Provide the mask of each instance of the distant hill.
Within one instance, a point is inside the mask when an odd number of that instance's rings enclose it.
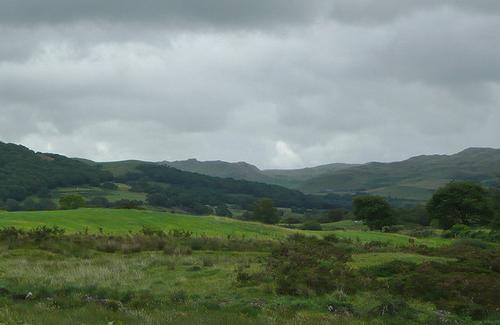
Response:
[[[374,162],[337,171],[324,175],[312,178],[303,183],[299,188],[306,193],[347,193],[366,192],[395,198],[419,201],[428,199],[432,194],[434,190],[452,180],[460,180],[473,181],[488,186],[496,183],[496,174],[500,173],[500,149],[482,148],[470,148],[453,155],[426,155],[414,157],[401,162],[383,163]]]
[[[273,179],[274,184],[278,184],[292,188],[300,188],[301,184],[313,178],[318,177],[356,166],[359,166],[354,164],[336,163],[324,165],[314,167],[299,169],[281,169],[265,170],[261,171],[261,173]]]
[[[129,185],[132,192],[147,194],[154,197],[155,206],[168,207],[181,207],[195,210],[205,205],[216,206],[224,204],[230,204],[251,209],[255,201],[260,198],[271,198],[279,207],[316,208],[330,208],[350,205],[350,197],[320,196],[307,195],[299,191],[286,188],[281,186],[245,180],[216,177],[185,171],[162,164],[132,160],[126,161],[100,163],[85,159],[72,158],[50,153],[38,153],[20,145],[0,143],[0,205],[11,199],[22,201],[31,196],[40,197],[53,189],[86,185],[97,187],[107,180]],[[236,164],[251,170],[248,164]]]
[[[454,155],[425,155],[414,157],[404,161],[387,163],[374,162],[360,165],[335,163],[309,168],[286,170],[261,170],[255,166],[244,162],[233,163],[221,161],[199,161],[195,159],[170,162],[148,162],[133,160],[114,162],[98,163],[83,159],[74,159],[48,154],[37,154],[24,147],[4,144],[0,147],[0,172],[4,173],[0,188],[15,185],[11,180],[5,181],[7,170],[1,164],[11,163],[8,168],[18,167],[20,170],[32,168],[36,170],[46,168],[47,162],[56,157],[57,163],[68,164],[70,160],[75,164],[72,168],[78,169],[84,175],[69,182],[89,182],[88,171],[92,171],[96,174],[110,172],[116,179],[137,171],[139,167],[146,165],[169,167],[189,174],[177,175],[174,171],[161,169],[162,173],[193,180],[212,185],[209,191],[213,191],[213,186],[222,186],[237,187],[234,183],[205,178],[200,178],[194,175],[246,181],[250,183],[237,183],[244,188],[238,189],[240,195],[247,191],[255,191],[255,182],[281,186],[300,191],[307,194],[331,194],[332,202],[340,199],[339,195],[370,194],[385,196],[401,203],[418,203],[429,199],[436,189],[453,180],[462,180],[478,182],[487,187],[497,184],[496,175],[500,173],[500,149],[484,148],[470,148]],[[25,158],[16,166],[19,159],[5,154],[7,148],[22,153],[32,158]],[[282,189],[261,187],[259,190],[281,193]],[[284,192],[284,196],[294,197],[293,202],[298,199],[297,192]],[[39,166],[28,167],[34,157],[41,162]],[[27,185],[31,193],[35,187]],[[202,189],[197,187],[196,192],[201,193]],[[183,181],[183,187],[187,187],[187,182]],[[0,198],[6,196],[0,192]],[[234,190],[227,190],[225,195]],[[309,200],[305,197],[298,200]]]
[[[290,188],[298,188],[304,182],[312,178],[358,165],[337,163],[308,168],[298,169],[287,169],[261,170],[255,166],[244,162],[233,163],[222,161],[199,161],[194,159],[180,161],[168,162],[167,161],[160,163],[178,169],[210,176],[226,178],[230,178],[284,186]]]
[[[231,178],[241,180],[253,181],[274,184],[273,178],[262,173],[256,166],[243,162],[232,163],[221,161],[199,161],[195,159],[189,159],[182,161],[164,162],[160,163],[180,170],[197,173],[210,176],[226,178]]]
[[[110,179],[113,175],[103,171],[96,167],[78,160],[68,158],[60,155],[45,153],[37,153],[23,146],[14,144],[8,144],[0,142],[0,200],[11,199],[22,200],[29,196],[45,190],[52,189],[57,187],[76,186],[87,184],[98,184],[103,181]]]

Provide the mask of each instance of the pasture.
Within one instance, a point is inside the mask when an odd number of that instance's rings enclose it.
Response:
[[[70,233],[87,231],[93,233],[125,234],[138,231],[145,226],[167,231],[172,230],[182,230],[192,232],[195,236],[224,237],[230,236],[239,238],[258,239],[283,239],[292,234],[297,233],[315,236],[324,236],[333,234],[342,239],[364,242],[378,241],[400,246],[417,245],[423,245],[431,247],[436,247],[450,244],[451,240],[438,237],[414,238],[406,235],[359,230],[351,230],[313,231],[289,229],[276,226],[221,217],[211,216],[197,216],[145,210],[109,209],[89,208],[91,209],[25,212],[0,212],[0,227],[6,227],[11,226],[26,229],[44,225],[49,226],[58,226]],[[342,221],[342,225],[353,224],[349,221]]]
[[[458,259],[446,253],[447,246],[453,247],[454,241],[438,237],[414,238],[405,235],[362,230],[358,223],[346,220],[338,223],[344,230],[306,231],[212,216],[204,217],[145,210],[80,209],[78,210],[35,212],[0,212],[0,228],[13,227],[24,230],[12,241],[13,231],[4,232],[0,241],[0,324],[75,324],[85,320],[85,324],[202,324],[398,324],[430,324],[440,317],[438,306],[421,299],[408,299],[402,304],[386,287],[390,278],[380,278],[372,267],[389,265],[394,262],[401,262],[402,267],[449,265],[457,264]],[[349,253],[345,271],[353,276],[345,285],[325,294],[306,291],[295,294],[284,294],[277,289],[284,284],[276,279],[270,261],[282,245],[293,250],[289,235],[301,234],[311,236],[302,240],[327,244]],[[39,226],[57,226],[66,230],[66,234],[41,236],[29,230]],[[298,262],[306,261],[322,245],[305,252]],[[399,308],[390,314],[379,313],[381,307]],[[332,234],[339,238],[332,243],[322,237]],[[163,231],[146,234],[143,227]],[[399,264],[390,269],[397,278]],[[300,282],[300,273],[290,273],[293,278]],[[176,237],[175,230],[182,230],[180,237]],[[30,299],[23,298],[26,293],[32,293]]]

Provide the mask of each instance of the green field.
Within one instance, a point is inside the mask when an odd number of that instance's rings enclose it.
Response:
[[[33,212],[0,212],[0,226],[13,226],[26,229],[35,227],[40,225],[59,226],[71,233],[86,230],[96,233],[102,229],[105,233],[124,234],[141,230],[145,226],[165,230],[183,230],[190,231],[199,236],[204,235],[212,237],[229,236],[263,239],[283,238],[294,232],[287,229],[274,226],[269,226],[254,222],[245,222],[216,216],[205,217],[140,210],[96,209],[81,209],[77,210]]]
[[[93,209],[80,209],[78,210],[23,212],[0,212],[0,227],[11,226],[27,229],[41,225],[58,226],[71,233],[87,230],[96,233],[100,231],[113,234],[124,234],[141,230],[145,226],[166,230],[184,230],[193,232],[195,236],[224,237],[230,236],[242,238],[267,239],[282,239],[294,233],[323,236],[333,234],[342,239],[349,239],[362,242],[379,241],[401,246],[410,246],[410,239],[414,240],[416,245],[423,245],[434,247],[450,244],[451,240],[438,237],[422,238],[417,239],[405,235],[370,231],[354,230],[316,231],[293,230],[280,227],[253,222],[242,221],[228,218],[211,216],[195,216],[143,210]]]
[[[122,184],[118,184],[118,190],[108,190],[97,187],[73,187],[59,188],[52,193],[57,201],[60,197],[68,195],[80,195],[88,200],[97,197],[103,197],[107,198],[111,202],[115,202],[122,199],[133,200],[146,201],[146,194],[144,193],[133,192],[129,191],[129,186]]]

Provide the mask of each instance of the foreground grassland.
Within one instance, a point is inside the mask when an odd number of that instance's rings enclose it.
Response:
[[[0,228],[13,227],[24,230],[15,233],[7,229],[0,233],[0,324],[298,324],[500,324],[491,311],[496,307],[495,281],[500,279],[491,269],[497,256],[492,248],[479,248],[475,243],[463,245],[448,239],[434,237],[417,239],[405,235],[365,231],[360,225],[348,220],[330,225],[330,231],[304,231],[216,217],[202,217],[141,210],[82,209],[66,211],[0,213]],[[483,321],[478,321],[467,315],[459,315],[463,301],[466,307],[471,299],[478,299],[477,311],[464,311]],[[448,276],[451,283],[469,285],[468,280],[477,284],[479,292],[473,292],[472,287],[457,287],[459,295],[448,289]],[[49,229],[32,231],[37,226],[57,226],[66,229],[66,234],[51,233]],[[323,261],[333,257],[327,266],[341,273],[322,275]],[[323,284],[338,280],[341,284],[338,288],[321,292]],[[319,264],[304,264],[312,255],[320,258]],[[310,274],[313,287],[308,289],[301,284]],[[441,273],[453,268],[458,270],[435,280]],[[446,292],[454,293],[443,301],[439,295]],[[467,257],[465,267],[460,263],[463,256]],[[26,293],[32,293],[31,299],[25,299]],[[344,252],[349,257],[341,263]],[[433,296],[425,295],[428,287]],[[270,263],[278,255],[277,264]],[[280,279],[282,272],[291,272]],[[312,246],[306,249],[301,248],[303,244]],[[486,294],[494,298],[481,299]],[[320,252],[327,247],[326,256]],[[333,238],[319,239],[334,234]],[[298,234],[311,236],[291,236]]]
[[[21,292],[29,292],[49,297],[32,301],[12,301],[0,298],[0,322],[7,324],[104,324],[111,322],[115,324],[351,324],[383,323],[383,319],[371,321],[367,319],[362,320],[330,314],[327,309],[328,305],[344,296],[342,292],[315,297],[302,297],[282,296],[272,293],[272,288],[265,285],[253,285],[242,287],[237,284],[235,271],[240,264],[258,270],[261,254],[221,252],[198,252],[191,256],[168,256],[162,253],[151,252],[125,255],[117,253],[111,254],[98,253],[86,258],[69,257],[37,250],[2,251],[0,258],[0,287],[6,287]],[[367,292],[353,297],[357,312],[363,313],[377,303],[376,297]],[[83,299],[86,295],[104,297],[112,301],[108,306]],[[411,302],[412,306],[427,313],[433,307],[417,302]]]
[[[411,244],[435,247],[450,244],[451,240],[438,237],[422,238],[413,238],[405,235],[358,230],[306,231],[294,230],[252,222],[247,222],[226,218],[212,216],[208,217],[202,217],[144,210],[89,209],[80,209],[78,210],[56,211],[18,212],[0,212],[0,227],[12,226],[27,229],[42,225],[63,227],[68,233],[81,232],[87,230],[91,233],[97,233],[101,231],[113,234],[123,234],[138,231],[144,226],[152,227],[164,230],[183,230],[192,232],[196,236],[205,235],[211,237],[230,236],[242,238],[265,239],[282,239],[294,233],[299,233],[322,236],[334,234],[340,238],[363,242],[379,241],[401,246],[407,246]],[[342,222],[338,225],[346,225],[346,222]]]

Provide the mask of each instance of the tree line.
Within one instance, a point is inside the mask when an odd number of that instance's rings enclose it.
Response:
[[[429,225],[431,220],[435,220],[440,228],[447,230],[457,225],[463,225],[471,227],[481,226],[494,228],[496,229],[500,228],[500,187],[495,188],[488,191],[478,184],[469,182],[451,182],[445,186],[437,190],[421,212],[423,217],[421,220],[424,225]],[[385,198],[378,196],[359,196],[354,199],[353,206],[353,212],[356,218],[363,221],[370,229],[376,230],[380,230],[386,227],[394,225],[398,222],[398,210],[392,207]]]

